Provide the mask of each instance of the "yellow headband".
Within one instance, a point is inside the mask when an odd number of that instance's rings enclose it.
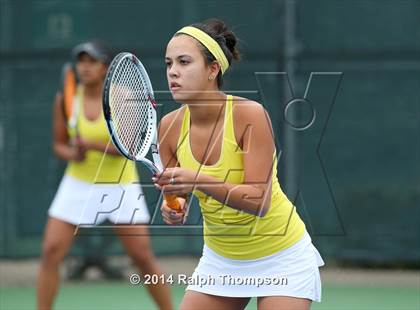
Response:
[[[182,33],[187,34],[193,37],[203,44],[217,60],[221,67],[222,75],[228,69],[229,63],[223,51],[220,46],[213,38],[203,31],[194,27],[188,26],[179,30],[177,33]]]

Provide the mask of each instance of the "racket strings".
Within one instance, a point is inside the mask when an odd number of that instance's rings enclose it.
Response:
[[[139,74],[139,70],[137,66],[133,64],[129,58],[125,58],[119,65],[114,76],[111,87],[110,105],[116,130],[122,144],[132,156],[136,156],[147,151],[151,137],[151,126],[150,121],[151,105],[145,79],[142,74]]]

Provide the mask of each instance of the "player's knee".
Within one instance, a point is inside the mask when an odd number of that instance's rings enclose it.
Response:
[[[51,243],[46,243],[43,245],[41,259],[42,264],[50,266],[59,264],[62,259],[62,249],[59,243],[49,242]]]

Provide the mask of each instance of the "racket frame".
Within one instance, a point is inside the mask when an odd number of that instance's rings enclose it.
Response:
[[[71,62],[67,62],[62,66],[61,79],[61,87],[59,90],[62,95],[62,101],[61,105],[62,111],[66,125],[69,131],[69,132],[74,132],[75,136],[79,136],[78,123],[78,119],[80,107],[80,102],[75,99],[77,95],[79,87],[78,82],[79,82],[74,64]],[[70,86],[67,84],[70,83]]]
[[[110,65],[105,79],[103,95],[103,109],[104,115],[113,143],[123,156],[131,160],[142,163],[154,174],[162,171],[163,169],[159,153],[157,139],[157,122],[156,109],[157,105],[155,100],[152,86],[147,72],[141,62],[134,54],[126,52],[122,52],[113,59]],[[148,122],[148,129],[149,139],[146,144],[142,145],[142,150],[136,155],[131,154],[119,141],[117,137],[117,131],[112,118],[112,112],[110,106],[109,98],[111,93],[112,84],[111,83],[118,67],[124,58],[129,58],[135,65],[137,69],[141,72],[141,76],[146,84],[148,91],[147,97],[152,108],[148,109],[149,113]],[[164,197],[167,202],[169,207],[179,212],[184,213],[175,195],[171,194],[165,194]],[[152,153],[153,162],[145,157],[149,151]]]
[[[135,55],[127,52],[121,52],[112,61],[109,67],[104,84],[103,99],[103,110],[107,125],[113,142],[116,147],[123,156],[131,160],[143,163],[151,172],[153,174],[155,174],[162,171],[163,169],[158,150],[157,137],[157,127],[156,104],[154,97],[153,89],[148,75],[144,67]],[[148,87],[148,96],[152,109],[149,109],[149,121],[148,119],[149,133],[153,135],[142,148],[141,152],[135,156],[132,154],[121,144],[116,136],[117,131],[112,116],[109,99],[111,90],[111,82],[119,65],[124,58],[130,58],[140,72]],[[149,151],[152,153],[153,161],[146,158],[146,156]]]

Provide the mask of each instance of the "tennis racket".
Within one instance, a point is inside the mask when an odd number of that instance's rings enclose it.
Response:
[[[105,80],[103,95],[103,111],[110,134],[115,145],[122,155],[131,160],[139,162],[143,164],[154,174],[163,170],[159,153],[157,141],[157,128],[156,103],[151,83],[145,68],[136,56],[128,52],[124,52],[117,55],[112,61],[109,67]],[[175,195],[164,195],[169,207],[179,212],[183,212]],[[153,162],[145,157],[150,149],[152,154]]]
[[[67,126],[69,131],[77,137],[79,136],[78,126],[78,115],[79,105],[74,99],[77,93],[78,81],[75,69],[72,63],[68,62],[63,65],[62,69],[61,78],[61,92],[63,97],[62,108],[63,115]]]

